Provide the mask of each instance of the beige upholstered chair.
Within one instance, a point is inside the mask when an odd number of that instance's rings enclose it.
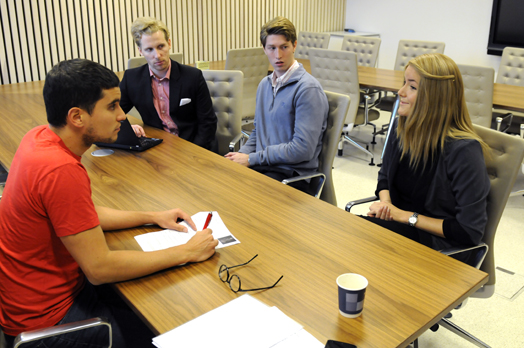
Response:
[[[496,81],[497,83],[506,84],[524,87],[524,48],[505,47],[507,48],[504,48],[500,63]]]
[[[501,217],[517,176],[520,165],[524,158],[524,140],[517,137],[508,135],[497,131],[474,125],[476,133],[491,147],[491,159],[488,159],[486,164],[491,186],[490,192],[488,196],[488,206],[487,208],[488,220],[483,239],[484,247],[479,245],[480,250],[485,249],[485,257],[475,266],[485,272],[489,274],[489,281],[486,283],[470,297],[485,298],[489,298],[495,293],[495,276],[494,243],[495,234]],[[489,348],[489,346],[467,332],[454,323],[443,317],[439,324],[480,347],[485,347]],[[460,250],[444,250],[443,253],[450,255],[462,251]]]
[[[464,92],[468,110],[473,123],[485,127],[490,128],[492,119],[493,91],[494,83],[494,69],[489,67],[485,67],[465,65],[458,64],[458,67],[461,72],[464,84]]]
[[[142,56],[138,56],[140,57],[133,57],[128,60],[127,70],[128,69],[135,68],[145,64],[147,63],[146,59]],[[183,57],[183,53],[171,53],[170,56],[171,59],[181,64],[182,64]]]
[[[359,66],[375,67],[377,63],[377,59],[381,41],[381,39],[376,37],[370,37],[350,35],[344,36],[341,50],[353,52],[357,54],[357,61]],[[359,106],[364,108],[367,113],[365,116],[369,121],[373,121],[379,117],[379,113],[373,111],[369,111],[370,109],[380,102],[379,95],[380,97],[380,91],[367,88],[362,88],[359,102]],[[373,138],[370,144],[376,144],[375,137],[376,128],[374,128]]]
[[[18,335],[13,342],[13,348],[17,348],[27,343],[39,340],[72,332],[82,330],[93,328],[97,326],[107,326],[109,331],[109,338],[108,347],[111,347],[112,343],[112,331],[111,324],[104,318],[96,317],[98,318],[89,319],[71,323],[51,327],[32,331],[24,332]],[[0,329],[0,348],[12,348],[10,347],[6,347],[6,345],[2,331]]]
[[[501,217],[514,184],[524,156],[524,140],[516,137],[481,126],[474,125],[475,132],[491,147],[491,157],[486,160],[486,166],[491,186],[487,201],[487,210],[488,220],[481,245],[471,248],[464,249],[456,248],[440,251],[448,256],[469,250],[478,250],[476,259],[472,265],[489,274],[489,281],[470,297],[489,298],[495,293],[495,281],[494,238]],[[480,347],[490,347],[447,319],[442,317],[439,324]],[[376,196],[349,202],[346,206],[348,213],[354,205],[370,202],[379,199]]]
[[[381,42],[381,39],[376,37],[370,37],[351,35],[344,35],[343,41],[341,50],[353,52],[357,54],[357,61],[359,66],[375,67]]]
[[[394,70],[404,71],[404,68],[411,59],[423,54],[430,53],[444,53],[445,43],[443,42],[422,41],[410,40],[400,40],[399,43],[394,68]]]
[[[317,49],[310,49],[310,59],[312,75],[319,81],[325,91],[328,91],[348,95],[352,101],[356,101],[360,100],[360,94],[358,72],[357,55],[353,52],[333,50]],[[368,150],[354,140],[350,138],[348,134],[352,129],[354,125],[363,125],[370,124],[366,117],[366,110],[358,105],[358,103],[352,102],[347,113],[342,137],[340,138],[338,155],[342,155],[343,146],[346,141],[367,154],[371,157],[370,165],[374,165],[374,155]],[[377,119],[379,115],[377,110],[370,109],[370,113],[376,114]]]
[[[242,115],[242,119],[253,119],[255,114],[256,102],[256,92],[260,82],[268,73],[269,61],[262,47],[258,47],[254,48],[231,49],[227,52],[225,70],[238,70],[242,71],[244,75],[243,88]]]
[[[524,124],[520,124],[520,136],[523,140],[524,138]],[[522,172],[524,175],[524,162],[522,165]],[[1,199],[1,195],[0,197]]]
[[[524,48],[505,47],[503,51],[497,75],[496,82],[502,84],[506,84],[524,87]],[[493,119],[495,122],[491,127],[501,131],[519,134],[519,126],[524,120],[524,115],[521,113],[514,114],[519,118],[520,122],[516,122],[512,124],[514,113],[501,110],[493,110]],[[507,120],[506,125],[502,127],[503,120]]]
[[[241,129],[242,117],[243,74],[241,71],[229,70],[203,70],[202,72],[207,84],[213,104],[213,108],[217,116],[218,121],[216,135],[218,143],[218,153],[222,155],[235,150],[236,145],[242,137]]]
[[[318,173],[311,175],[302,176],[284,180],[283,183],[288,184],[288,183],[306,178],[318,177],[318,179],[312,178],[310,186],[312,195],[337,207],[337,204],[332,175],[332,168],[335,155],[341,132],[350,102],[350,98],[346,95],[325,91],[329,105],[329,111],[326,128],[323,135],[322,144],[322,149],[319,155],[319,166]]]
[[[295,52],[295,58],[300,59],[309,59],[309,49],[314,48],[327,49],[329,44],[330,34],[326,33],[308,32],[303,31],[298,34],[297,46]]]

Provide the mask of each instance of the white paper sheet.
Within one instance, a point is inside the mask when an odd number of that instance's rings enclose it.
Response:
[[[304,334],[302,326],[288,317],[276,307],[269,307],[249,295],[245,294],[197,318],[153,339],[153,343],[160,348],[189,347],[223,347],[234,348],[238,347],[263,348],[277,347],[282,348],[291,347],[293,343],[305,343],[303,347],[318,348],[324,346],[310,334]],[[284,343],[290,338],[288,345]]]
[[[324,344],[319,341],[312,335],[303,328],[296,333],[290,336],[289,337],[273,346],[271,348],[298,348],[296,347],[305,348],[324,348],[326,344]]]
[[[195,235],[196,231],[192,230],[184,221],[179,224],[186,226],[188,228],[188,232],[180,232],[168,229],[162,231],[152,232],[136,236],[134,237],[143,251],[153,251],[165,249],[171,247],[185,244]],[[208,227],[213,230],[213,237],[219,241],[219,243],[216,248],[220,248],[241,243],[231,234],[231,233],[223,222],[218,213],[219,212],[213,211],[213,216]],[[202,230],[209,212],[199,212],[191,217],[197,228],[197,230]]]

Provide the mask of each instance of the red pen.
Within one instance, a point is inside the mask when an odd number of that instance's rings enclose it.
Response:
[[[212,216],[212,212],[209,212],[209,213],[206,220],[204,225],[203,230],[207,228],[211,220]]]

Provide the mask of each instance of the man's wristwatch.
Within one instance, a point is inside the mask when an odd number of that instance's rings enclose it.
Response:
[[[415,227],[415,226],[418,221],[418,216],[419,214],[415,212],[408,220],[409,226]]]

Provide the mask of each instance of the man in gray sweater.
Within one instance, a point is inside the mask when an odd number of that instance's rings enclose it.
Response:
[[[266,54],[275,72],[262,80],[258,87],[256,100],[255,127],[246,144],[237,152],[227,153],[225,157],[242,165],[247,166],[279,181],[288,178],[317,170],[319,163],[318,159],[322,146],[322,138],[326,125],[329,108],[327,98],[319,82],[307,72],[302,65],[295,60],[294,53],[297,43],[296,31],[292,23],[286,18],[276,17],[262,27],[260,38]],[[307,190],[308,184],[302,180],[292,185],[303,191]]]

